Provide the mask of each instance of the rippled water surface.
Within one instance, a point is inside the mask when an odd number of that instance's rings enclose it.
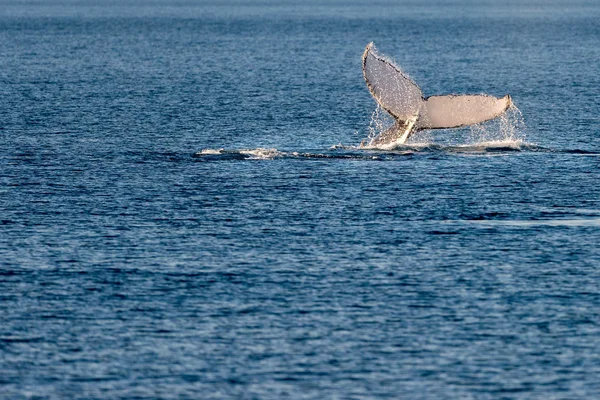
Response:
[[[323,2],[69,1],[0,1],[0,398],[39,398],[586,398],[600,398],[600,104],[600,6],[591,1],[517,2]],[[386,150],[359,147],[368,135],[375,104],[364,84],[360,67],[363,49],[371,41],[406,70],[428,95],[450,93],[511,94],[527,126],[495,122],[477,128],[418,133],[405,145]]]

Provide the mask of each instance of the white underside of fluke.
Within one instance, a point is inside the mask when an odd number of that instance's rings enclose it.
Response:
[[[379,105],[391,115],[396,121],[394,125],[373,139],[369,145],[392,145],[405,143],[414,131],[425,129],[432,129],[453,128],[480,123],[497,117],[506,111],[511,104],[511,99],[509,95],[499,98],[487,95],[438,95],[424,98],[421,89],[397,66],[391,61],[377,53],[374,44],[370,43],[366,48],[363,57],[363,74],[369,90]]]

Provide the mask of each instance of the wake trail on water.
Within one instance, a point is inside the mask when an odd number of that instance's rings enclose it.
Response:
[[[230,161],[253,160],[311,160],[328,159],[374,161],[388,161],[415,156],[440,155],[470,155],[474,156],[491,155],[505,155],[517,153],[557,153],[579,155],[600,156],[600,151],[591,151],[576,149],[566,149],[566,150],[547,148],[519,140],[505,140],[503,141],[491,141],[469,144],[447,145],[436,143],[414,143],[399,145],[389,149],[371,148],[356,146],[348,146],[341,144],[335,145],[326,150],[306,151],[284,151],[273,148],[235,149],[204,149],[194,154],[194,158],[199,161]]]
[[[421,154],[448,154],[479,155],[492,154],[497,155],[528,152],[557,153],[588,155],[600,155],[600,152],[576,149],[570,150],[547,148],[527,142],[525,137],[526,127],[520,110],[513,104],[504,114],[493,120],[460,129],[444,130],[425,130],[417,132],[404,144],[395,143],[377,146],[368,144],[382,132],[389,128],[395,122],[386,112],[378,106],[372,115],[368,130],[368,137],[358,145],[333,145],[328,150],[285,151],[274,148],[234,149],[204,149],[194,154],[194,157],[201,161],[247,160],[310,159],[342,159],[371,161],[376,160],[383,161]]]
[[[368,160],[376,160],[381,158],[377,155],[369,154],[361,151],[357,148],[344,148],[343,151],[338,151],[336,146],[333,146],[328,152],[319,151],[313,152],[281,151],[275,148],[263,148],[234,150],[220,149],[204,149],[194,155],[194,157],[205,160],[264,160],[287,159],[345,159]]]

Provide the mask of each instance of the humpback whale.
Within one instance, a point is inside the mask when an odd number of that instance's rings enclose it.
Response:
[[[369,146],[386,146],[405,143],[414,132],[426,129],[441,129],[461,127],[479,123],[496,118],[505,112],[512,103],[510,95],[499,98],[485,94],[473,95],[435,95],[425,98],[419,86],[415,83],[398,67],[388,59],[378,54],[372,41],[365,49],[362,60],[363,75],[370,93],[381,107],[394,118],[395,123],[370,141]]]

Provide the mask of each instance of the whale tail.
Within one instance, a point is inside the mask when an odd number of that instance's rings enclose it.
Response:
[[[461,127],[479,123],[496,118],[506,111],[512,103],[511,97],[507,95],[501,98],[487,95],[436,95],[425,98],[419,86],[397,66],[390,60],[378,54],[372,42],[365,49],[362,62],[364,79],[370,92],[380,106],[390,114],[396,121],[394,125],[372,140],[371,145],[402,144],[416,131],[424,129],[440,129]]]

